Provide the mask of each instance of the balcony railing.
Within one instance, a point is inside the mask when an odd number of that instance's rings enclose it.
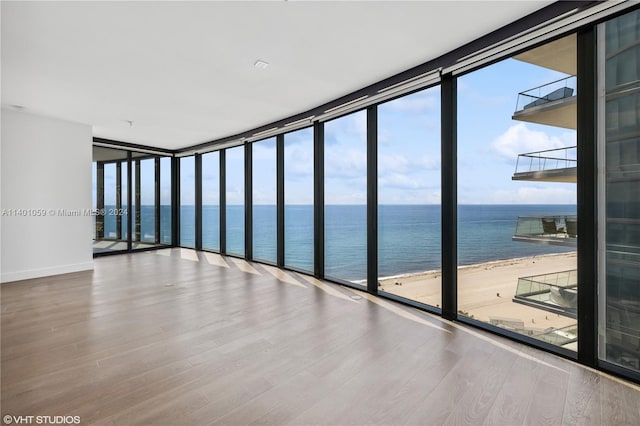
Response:
[[[571,76],[548,83],[519,93],[516,106],[516,112],[547,104],[556,101],[569,98],[576,95],[577,81],[576,76]]]
[[[542,309],[568,317],[575,318],[577,310],[577,270],[570,270],[554,273],[534,276],[519,278],[516,293],[514,297],[514,301]]]
[[[577,146],[568,147],[559,148],[519,154],[517,160],[514,176],[522,173],[539,172],[571,168],[577,167]]]
[[[577,325],[571,325],[560,328],[551,327],[544,329],[535,328],[525,325],[524,320],[520,319],[490,317],[490,324],[521,334],[559,346],[565,346],[573,344],[577,341]]]
[[[533,336],[535,338],[557,346],[564,346],[568,345],[577,341],[577,325],[578,324],[574,325],[556,329],[557,328],[551,328],[542,333]]]
[[[577,215],[557,215],[555,216],[522,216],[518,217],[515,233],[513,237],[513,241],[520,241],[542,243],[566,246],[575,246],[577,241]]]

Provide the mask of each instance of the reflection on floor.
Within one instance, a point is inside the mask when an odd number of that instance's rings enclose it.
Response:
[[[118,251],[127,251],[127,242],[120,240],[93,240],[93,253],[100,253]],[[132,249],[143,249],[155,247],[163,245],[147,242],[132,242]]]

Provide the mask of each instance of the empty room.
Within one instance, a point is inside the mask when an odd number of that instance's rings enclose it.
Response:
[[[638,425],[640,421],[640,4],[633,1],[1,1],[0,267],[1,413],[3,424],[161,425],[481,425]]]

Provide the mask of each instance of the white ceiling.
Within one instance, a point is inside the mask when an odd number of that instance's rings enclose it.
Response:
[[[19,105],[31,112],[92,125],[95,136],[165,148],[175,149],[240,133],[310,109],[441,55],[547,5],[551,1],[387,2],[21,2],[1,1],[2,105]],[[253,66],[257,59],[266,61],[271,65],[264,71]]]

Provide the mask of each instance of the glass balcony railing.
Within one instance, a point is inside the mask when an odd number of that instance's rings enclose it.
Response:
[[[519,93],[516,108],[516,112],[547,104],[556,101],[569,98],[576,95],[577,81],[576,76],[571,76],[548,83]]]
[[[568,346],[577,343],[577,324],[567,326],[558,328],[554,327],[550,327],[542,329],[526,326],[523,320],[504,318],[491,318],[489,322],[493,325],[521,334],[526,335],[545,342],[559,346]]]
[[[514,302],[518,302],[572,318],[576,318],[577,306],[577,270],[570,270],[554,273],[534,276],[519,278],[516,293],[514,297]]]
[[[518,156],[514,176],[525,173],[540,172],[572,168],[576,168],[577,164],[577,146],[567,147],[540,151],[520,154]]]
[[[569,326],[561,328],[551,328],[547,330],[543,333],[538,334],[534,336],[535,338],[557,346],[566,346],[573,343],[577,342],[577,324],[575,325]]]
[[[577,215],[558,215],[556,216],[522,216],[518,217],[515,233],[513,237],[513,241],[523,241],[552,244],[566,246],[575,246],[577,241]]]

